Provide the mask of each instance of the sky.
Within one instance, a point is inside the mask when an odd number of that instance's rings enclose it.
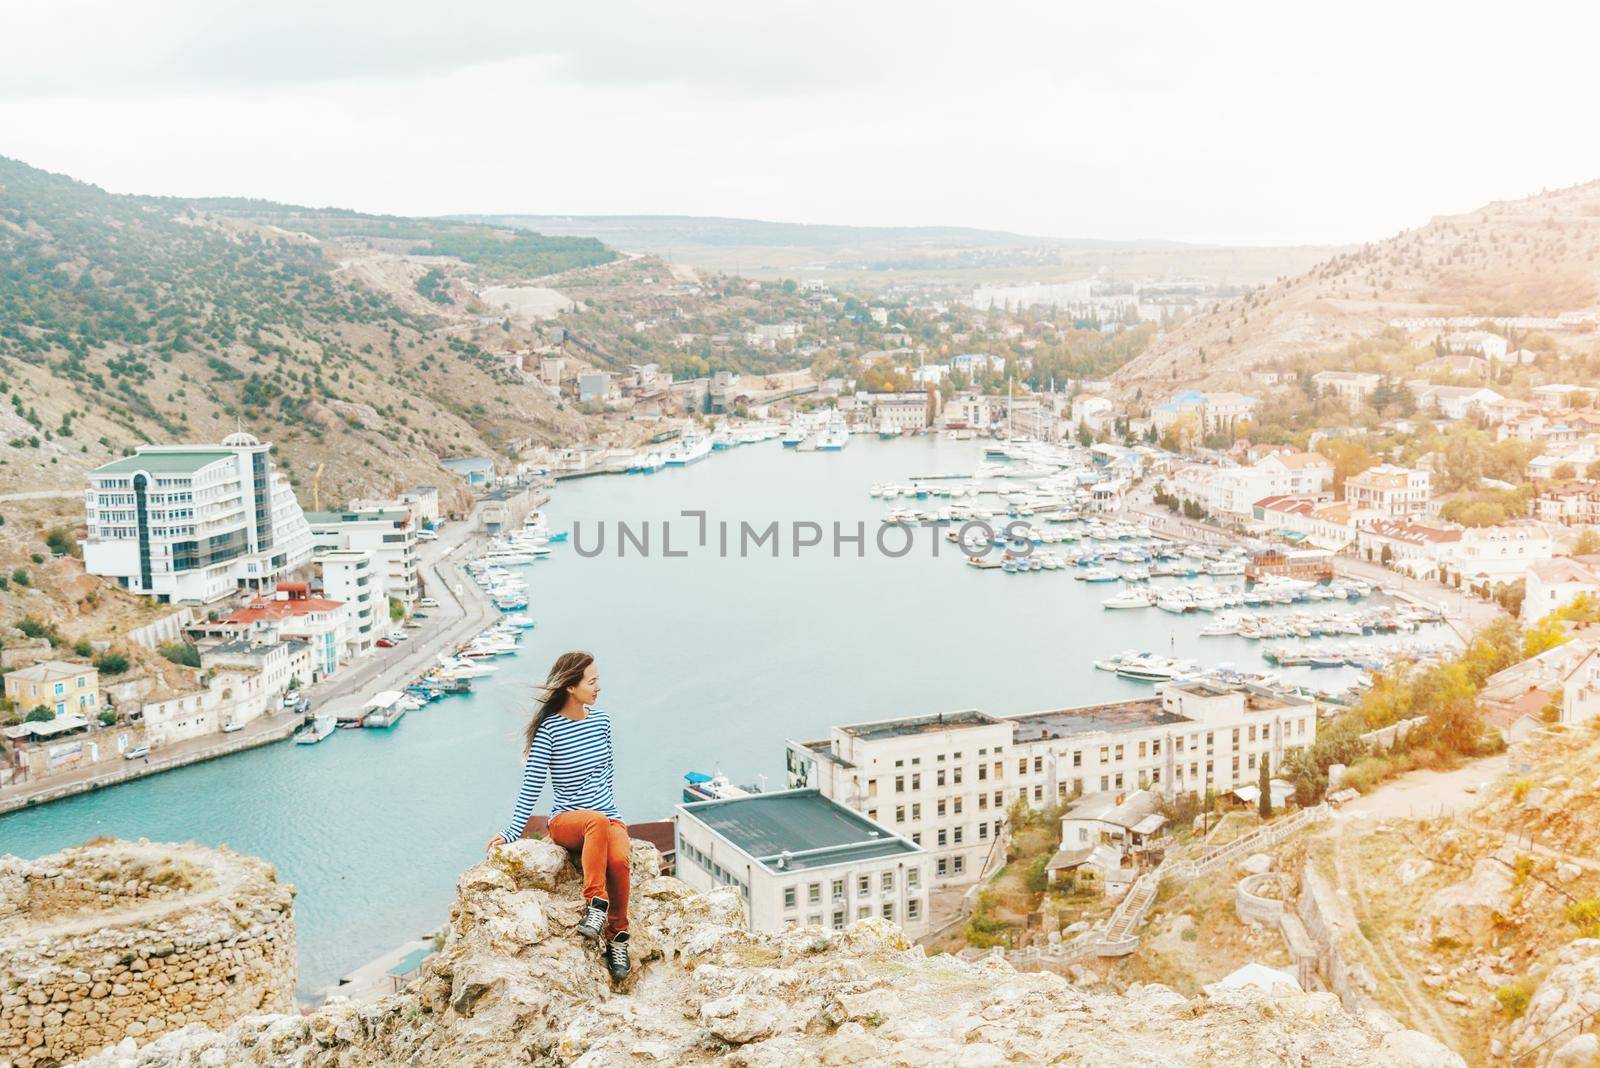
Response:
[[[1258,244],[1340,243],[1379,239],[1440,214],[1600,178],[1600,139],[1591,135],[1600,87],[1600,5],[1564,3],[1252,3],[902,0],[697,2],[317,0],[149,2],[145,0],[0,0],[0,153],[122,193],[245,196],[387,213],[694,214],[855,225],[965,225],[1049,236]]]

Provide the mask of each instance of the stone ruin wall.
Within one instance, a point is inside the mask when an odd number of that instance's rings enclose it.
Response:
[[[220,1028],[250,1013],[295,1011],[294,888],[278,881],[272,865],[225,850],[104,840],[31,861],[0,857],[0,1068],[37,1068],[74,1061],[130,1036],[142,1042],[192,1022]]]

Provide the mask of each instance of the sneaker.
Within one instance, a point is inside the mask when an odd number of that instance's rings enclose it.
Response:
[[[608,941],[605,953],[607,966],[613,981],[621,981],[627,978],[631,970],[628,945],[630,935],[626,932],[620,932]]]
[[[608,908],[608,903],[605,899],[593,898],[588,901],[583,915],[577,927],[579,933],[592,940],[599,941],[607,918]]]

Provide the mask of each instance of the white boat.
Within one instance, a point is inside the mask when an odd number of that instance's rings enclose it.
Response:
[[[337,720],[331,716],[317,716],[311,726],[295,735],[295,743],[302,745],[316,744],[333,733],[337,725]]]
[[[807,431],[800,425],[792,423],[785,427],[781,435],[781,443],[784,448],[793,448],[800,445],[807,435]]]
[[[496,666],[450,656],[441,657],[438,672],[442,678],[471,678],[489,675],[499,670]]]
[[[513,615],[507,616],[501,621],[508,627],[518,630],[524,630],[533,629],[536,625],[535,621],[526,615],[521,613]]]
[[[885,418],[880,420],[877,426],[877,433],[880,439],[891,439],[900,436],[902,430]]]
[[[665,461],[668,466],[682,466],[696,462],[704,458],[712,451],[712,440],[702,433],[688,433],[679,442],[668,450]]]
[[[1187,613],[1195,610],[1194,600],[1186,589],[1179,588],[1165,591],[1157,597],[1156,606],[1162,610],[1174,613]]]
[[[512,566],[532,563],[537,559],[537,555],[531,550],[507,549],[489,549],[483,558],[484,562],[492,566]]]
[[[842,425],[835,424],[830,426],[817,437],[815,447],[817,451],[840,451],[848,444],[848,433]]]
[[[1117,581],[1119,577],[1115,572],[1108,568],[1102,567],[1091,567],[1078,573],[1075,577],[1086,582],[1104,582]]]
[[[1151,607],[1155,602],[1155,597],[1148,589],[1128,588],[1102,602],[1103,608],[1110,609],[1133,609]]]

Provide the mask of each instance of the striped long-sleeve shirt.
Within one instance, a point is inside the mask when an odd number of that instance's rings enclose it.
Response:
[[[549,777],[554,791],[550,815],[582,809],[600,811],[610,818],[621,820],[613,798],[614,770],[610,717],[602,710],[590,707],[582,720],[572,720],[558,714],[549,715],[541,723],[526,758],[521,785],[511,822],[501,834],[507,843],[519,840]]]

